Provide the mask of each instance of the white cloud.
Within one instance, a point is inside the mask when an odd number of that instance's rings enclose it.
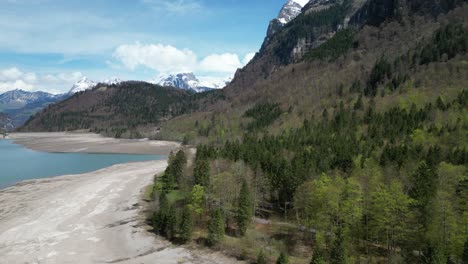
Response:
[[[228,76],[223,76],[219,77],[215,76],[197,76],[200,82],[200,84],[207,87],[222,88],[224,87],[226,82],[230,82],[232,79],[232,75],[226,75]]]
[[[219,72],[230,73],[234,72],[239,68],[243,66],[239,59],[238,54],[228,53],[222,54],[213,54],[206,57],[200,62],[199,69],[203,71],[212,72]]]
[[[197,63],[197,57],[191,50],[185,49],[181,50],[169,45],[156,44],[144,45],[138,43],[131,45],[121,45],[114,52],[113,57],[119,60],[128,68],[133,70],[137,67],[141,65],[160,72],[177,72],[192,71]]]
[[[242,67],[251,60],[255,53],[247,53],[241,62],[238,55],[233,53],[211,54],[200,60],[194,52],[188,49],[179,49],[170,45],[156,44],[143,44],[137,43],[132,45],[120,45],[114,52],[113,57],[120,62],[126,67],[131,70],[135,70],[138,66],[143,66],[156,71],[160,74],[188,72],[208,73],[225,74],[233,74],[237,69]]]
[[[32,90],[34,87],[34,85],[30,84],[27,83],[22,80],[15,80],[17,81],[4,82],[0,82],[0,93],[3,93],[7,91],[15,89],[28,90]]]
[[[200,2],[195,0],[143,0],[143,3],[149,4],[153,8],[158,10],[161,9],[165,11],[170,13],[183,14],[198,12],[198,11],[202,10],[202,6]]]
[[[14,67],[6,69],[0,71],[0,81],[9,81],[14,80],[22,76],[24,74],[18,68]]]
[[[253,53],[249,53],[245,55],[243,61],[242,61],[244,65],[247,65],[254,57],[256,53],[254,51]]]
[[[47,74],[39,75],[33,72],[24,72],[19,69],[15,67],[0,70],[0,93],[15,89],[19,89],[29,91],[34,91],[41,90],[53,93],[57,93],[60,89],[56,89],[60,87],[68,89],[72,84],[83,77],[83,74],[80,72],[74,72],[51,74]]]

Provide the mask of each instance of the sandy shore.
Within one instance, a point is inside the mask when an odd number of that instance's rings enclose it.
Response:
[[[35,150],[49,152],[71,152],[94,153],[113,153],[136,154],[144,154],[167,155],[173,150],[178,148],[180,144],[176,142],[162,141],[138,140],[108,138],[97,134],[87,133],[75,133],[58,132],[54,133],[15,133],[9,134],[8,138],[13,139],[14,143],[21,144],[28,148]]]
[[[152,161],[117,165],[91,173],[28,181],[0,191],[0,263],[135,263],[235,263],[237,262],[218,253],[192,250],[174,246],[148,232],[149,227],[144,224],[144,216],[141,211],[142,203],[140,198],[145,186],[151,183],[153,175],[164,170],[166,166],[166,161]]]

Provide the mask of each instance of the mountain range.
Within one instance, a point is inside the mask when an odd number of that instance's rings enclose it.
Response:
[[[173,87],[197,93],[209,91],[216,89],[222,89],[231,82],[231,77],[225,80],[213,82],[206,81],[202,82],[192,73],[181,73],[177,74],[171,74],[166,76],[162,76],[151,82],[165,87]]]
[[[264,248],[274,251],[265,262],[272,262],[279,254],[278,263],[286,263],[288,256],[296,263],[330,263],[465,263],[468,255],[467,225],[468,199],[468,147],[467,138],[468,118],[468,3],[464,0],[314,0],[301,4],[301,13],[283,12],[285,21],[275,18],[282,25],[268,35],[256,56],[243,68],[237,71],[234,78],[225,88],[202,93],[188,92],[197,78],[187,75],[173,76],[167,82],[184,88],[163,87],[145,82],[125,82],[78,93],[35,114],[20,130],[25,131],[68,131],[82,129],[116,137],[178,140],[198,147],[193,169],[181,176],[179,185],[157,180],[171,192],[183,192],[188,198],[195,183],[206,186],[206,196],[221,214],[236,229],[229,235],[229,243],[220,242],[216,248],[252,262],[260,258]],[[247,225],[247,235],[258,234],[263,238],[249,244],[247,251],[240,230],[238,215],[241,196],[247,197],[255,191],[255,215],[289,227],[285,235],[284,230],[261,231],[257,226]],[[284,6],[293,11],[299,7],[290,1]],[[202,231],[207,226],[205,222],[196,226]],[[226,185],[240,193],[226,191]],[[174,203],[179,211],[185,204]],[[247,207],[248,221],[253,209]],[[296,17],[288,22],[289,15]]]

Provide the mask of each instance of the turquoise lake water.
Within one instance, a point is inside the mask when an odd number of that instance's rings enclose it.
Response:
[[[117,164],[121,163],[156,160],[163,159],[166,156],[154,155],[140,155],[118,154],[96,154],[74,153],[50,153],[34,151],[13,143],[9,140],[0,140],[0,188],[8,187],[22,180],[43,178],[71,174],[79,174],[94,171]]]

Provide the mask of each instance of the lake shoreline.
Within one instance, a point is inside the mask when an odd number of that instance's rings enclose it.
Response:
[[[35,133],[12,133],[8,135],[7,139],[13,140],[13,143],[21,145],[33,150],[54,153],[81,153],[104,154],[133,154],[156,155],[163,155],[167,156],[173,151],[180,147],[180,143],[169,141],[157,141],[145,139],[120,139],[105,137],[101,135],[92,133],[58,132],[39,132]]]
[[[150,205],[142,199],[146,187],[152,183],[155,174],[163,172],[167,166],[167,160],[158,160],[118,164],[88,173],[22,181],[13,186],[0,190],[0,254],[6,263],[76,263],[77,258],[82,263],[122,263],[127,264],[152,263],[156,260],[160,263],[240,263],[235,260],[213,251],[175,246],[150,232],[152,228],[146,223],[146,211]],[[134,154],[146,154],[137,151],[147,151],[155,146],[145,147],[141,145],[152,142],[105,139],[99,144],[100,136],[92,135],[88,137],[88,144],[82,134],[77,137],[56,133],[48,134],[34,134],[32,139],[27,139],[27,134],[13,135],[10,139],[33,150],[52,150],[61,144],[60,152],[78,147],[91,149],[114,153],[123,147],[134,146],[126,150]]]

